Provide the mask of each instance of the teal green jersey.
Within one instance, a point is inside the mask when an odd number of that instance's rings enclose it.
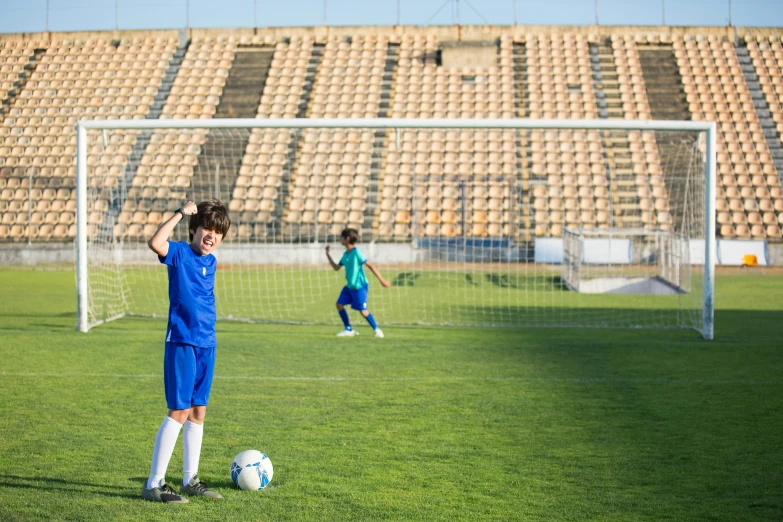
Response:
[[[346,250],[338,263],[345,268],[345,272],[348,289],[357,290],[366,286],[368,282],[363,270],[363,266],[367,260],[359,248],[355,247],[351,250]]]

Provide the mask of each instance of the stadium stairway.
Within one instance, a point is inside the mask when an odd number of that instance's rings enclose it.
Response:
[[[255,118],[274,54],[274,49],[267,47],[239,46],[236,50],[236,54],[219,104],[216,109],[215,118]]]
[[[0,102],[0,123],[9,112],[15,101],[24,89],[25,85],[35,70],[42,56],[46,53],[46,49],[36,48],[33,52],[23,70],[18,75],[16,81],[14,81],[12,89],[8,91],[7,98]]]
[[[512,214],[516,207],[520,211],[516,213],[518,222],[513,224],[515,228],[511,235],[519,242],[530,242],[533,238],[535,227],[531,210],[531,192],[529,166],[527,154],[529,147],[529,129],[517,129],[516,133],[517,143],[517,169],[519,182],[516,186],[511,208]],[[516,112],[519,118],[525,118],[528,114],[526,100],[527,62],[525,44],[521,42],[514,42],[512,49],[514,73],[514,92]]]
[[[186,54],[190,43],[190,39],[185,39],[180,42],[167,67],[165,73],[146,118],[147,119],[158,119],[161,114],[168,97]]]
[[[325,44],[317,43],[313,45],[312,52],[305,79],[305,83],[303,87],[297,118],[305,118],[309,117],[310,100],[318,71],[323,59]]]
[[[599,118],[604,119],[623,119],[623,108],[619,93],[619,83],[610,40],[605,38],[599,44],[589,43],[590,58],[593,77],[593,82],[596,94]]]
[[[219,190],[216,197],[228,202],[234,190],[239,171],[249,140],[249,133],[241,132],[235,135],[227,135],[226,129],[212,130],[207,136],[198,159],[197,172],[214,173],[216,175],[194,177],[187,197],[197,202],[214,197],[216,186]],[[241,46],[236,49],[235,56],[213,118],[255,118],[273,57],[274,50],[266,47]],[[232,216],[232,221],[239,222],[239,216]],[[220,154],[215,152],[227,150],[231,152]],[[224,187],[228,192],[223,192]]]
[[[780,135],[774,122],[755,67],[750,57],[744,40],[738,38],[735,42],[735,51],[749,90],[750,95],[762,129],[778,176],[783,183],[783,146]]]
[[[292,178],[298,167],[298,155],[302,148],[304,141],[302,132],[296,132],[290,142],[287,158],[288,167],[282,177],[280,191],[281,196],[278,201],[282,204],[276,207],[272,215],[280,222],[284,222],[284,209],[290,208],[291,192],[290,187]],[[315,43],[313,45],[302,90],[296,118],[309,118],[310,101],[320,66],[323,60],[325,44],[321,43]],[[287,239],[304,236],[306,240],[310,231],[303,229],[301,225],[286,222],[282,228],[274,231],[270,230],[270,233],[279,233],[278,239],[282,241],[284,237]]]
[[[124,169],[122,180],[119,186],[125,188],[113,192],[107,211],[104,215],[103,221],[99,226],[99,232],[95,241],[99,241],[103,238],[107,240],[112,237],[114,228],[127,196],[127,189],[131,186],[147,147],[150,142],[153,130],[146,129],[139,132]],[[178,73],[190,43],[190,39],[183,39],[170,60],[160,84],[145,119],[159,119],[175,79]]]
[[[686,99],[681,78],[672,46],[668,44],[655,44],[645,45],[637,44],[638,51],[652,116],[653,120],[690,120],[691,116]]]
[[[534,235],[543,235],[549,224],[548,222],[539,223],[535,218],[535,214],[533,210],[533,190],[538,186],[547,187],[547,176],[537,175],[532,172],[532,151],[530,145],[530,129],[520,130],[517,139],[519,147],[518,153],[519,161],[522,171],[522,181],[517,196],[519,200],[522,219],[519,234],[528,241],[532,241]],[[514,42],[512,52],[513,56],[515,83],[515,100],[519,117],[530,117],[530,104],[528,82],[527,47],[524,42]]]
[[[637,45],[642,72],[647,89],[651,116],[653,120],[692,120],[686,97],[681,76],[671,44]],[[684,154],[682,149],[686,144],[681,133],[671,132],[656,132],[656,139],[660,156],[670,174],[667,179],[667,191],[671,209],[685,209],[684,200],[687,194],[687,173],[690,166],[688,154]],[[673,226],[675,231],[682,231],[684,216],[672,211]]]
[[[640,207],[636,183],[631,164],[631,152],[627,136],[604,130],[601,134],[605,164],[610,184],[610,214],[614,222],[609,226],[632,228],[641,226]],[[623,119],[625,115],[621,98],[618,74],[610,39],[606,38],[597,43],[590,43],[589,47],[594,86],[600,119]]]
[[[369,231],[373,233],[377,232],[376,211],[378,204],[381,174],[384,162],[384,152],[388,149],[387,144],[389,139],[395,139],[395,132],[377,129],[374,133],[373,148],[367,199],[364,214],[363,233]],[[393,96],[394,75],[398,64],[400,44],[396,43],[390,43],[387,48],[387,55],[381,89],[378,118],[388,118]]]

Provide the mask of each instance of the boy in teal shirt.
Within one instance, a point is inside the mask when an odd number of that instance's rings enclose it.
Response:
[[[358,230],[347,228],[341,232],[341,243],[346,250],[339,262],[335,263],[330,254],[330,247],[326,246],[326,254],[330,264],[336,272],[345,266],[347,283],[337,300],[336,306],[345,328],[337,336],[345,337],[359,335],[351,327],[345,305],[350,304],[354,310],[358,310],[371,326],[375,333],[375,337],[383,338],[384,334],[377,325],[372,315],[367,308],[368,281],[364,273],[363,266],[367,267],[378,279],[382,286],[388,288],[392,285],[383,278],[378,270],[366,258],[355,244],[358,240]]]

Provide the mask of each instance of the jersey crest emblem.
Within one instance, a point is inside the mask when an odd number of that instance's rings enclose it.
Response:
[[[207,275],[207,271],[206,267],[202,267],[202,272],[203,276],[206,276]]]

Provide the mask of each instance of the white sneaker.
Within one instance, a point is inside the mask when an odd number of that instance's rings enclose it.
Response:
[[[336,334],[336,336],[341,337],[352,337],[358,335],[358,332],[357,332],[353,330],[348,330],[346,329]]]
[[[375,333],[375,337],[378,338],[384,338],[384,335],[381,329],[380,328],[376,328],[374,331]]]

